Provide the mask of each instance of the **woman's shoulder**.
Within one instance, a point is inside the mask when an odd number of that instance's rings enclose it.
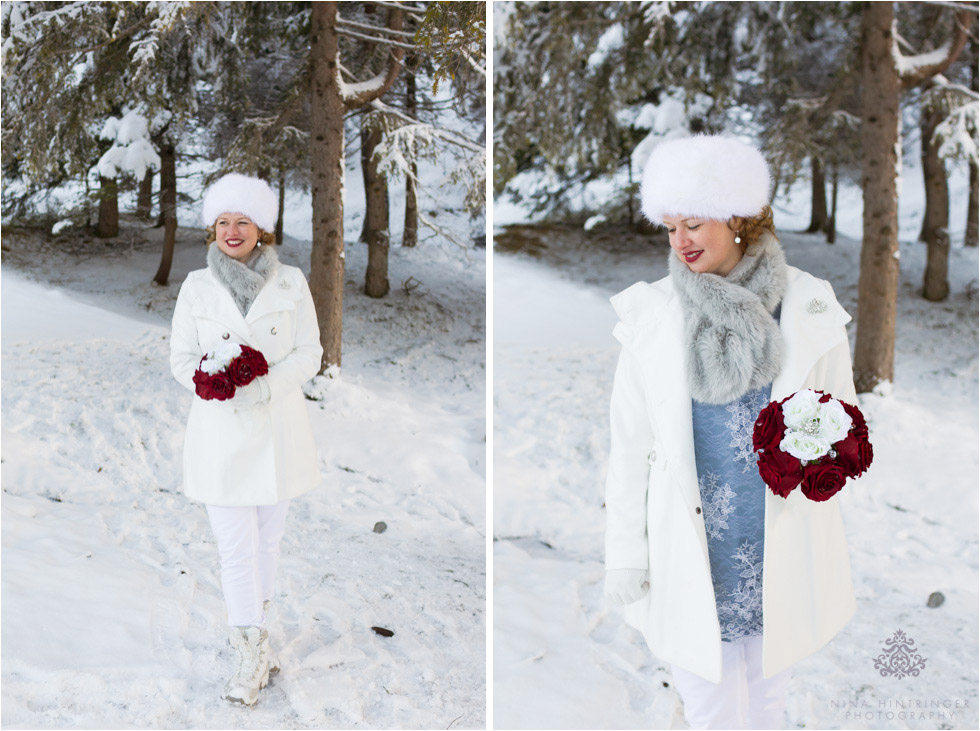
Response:
[[[789,305],[806,311],[812,323],[823,322],[836,325],[844,324],[852,319],[850,315],[838,301],[831,283],[794,266],[787,265],[787,283],[784,298],[784,310]]]
[[[673,288],[669,276],[653,282],[638,282],[611,297],[610,301],[621,321],[628,323],[633,322],[642,314],[649,311],[656,310],[666,304],[673,295]]]

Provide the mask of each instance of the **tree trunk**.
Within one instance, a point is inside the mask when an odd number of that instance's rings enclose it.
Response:
[[[862,148],[863,236],[858,287],[858,317],[854,364],[855,386],[859,393],[869,392],[882,381],[892,381],[894,377],[894,348],[899,270],[897,186],[896,177],[900,120],[899,107],[901,84],[893,53],[893,4],[889,2],[864,2],[863,7],[861,48],[862,102]]]
[[[176,204],[177,197],[176,176],[176,150],[174,144],[164,144],[160,150],[161,167],[160,174],[160,208],[164,226],[164,245],[159,267],[153,281],[161,285],[167,284],[171,267],[175,245],[177,225]]]
[[[938,227],[930,231],[930,239],[927,243],[927,260],[924,279],[923,295],[926,300],[936,302],[944,300],[948,297],[950,289],[948,281],[948,263],[950,243],[949,230],[945,227]]]
[[[151,214],[152,206],[152,201],[153,183],[154,175],[153,171],[148,169],[139,184],[137,203],[136,216],[141,219],[149,219]]]
[[[405,206],[405,213],[402,245],[413,247],[417,245],[418,216],[416,182],[418,171],[415,155],[415,147],[413,143],[409,163],[410,175],[406,175]],[[411,55],[407,62],[409,72],[406,76],[406,114],[413,118],[417,118],[417,104],[415,71],[417,67],[415,56]]]
[[[939,145],[934,139],[934,131],[942,120],[942,114],[934,108],[924,108],[922,112],[922,159],[926,198],[925,214],[922,233],[928,249],[924,279],[923,296],[930,301],[940,301],[948,297],[949,200],[946,170],[939,154]]]
[[[812,192],[811,221],[806,233],[812,233],[823,231],[827,224],[826,180],[823,164],[817,156],[811,156],[811,172]]]
[[[978,165],[975,163],[970,163],[970,173],[969,196],[968,214],[964,240],[964,246],[978,247],[978,208],[980,208],[980,197],[978,197]]]
[[[277,219],[275,229],[275,237],[277,246],[282,246],[283,242],[284,214],[284,206],[286,186],[286,175],[285,170],[281,170],[279,177],[279,193]]]
[[[938,110],[931,108],[922,108],[920,121],[922,165],[925,189],[925,212],[919,240],[928,243],[933,240],[932,232],[935,228],[948,226],[949,214],[949,200],[946,169],[939,155],[939,144],[933,139],[936,128],[942,121],[942,115]]]
[[[118,196],[118,186],[115,178],[107,178],[100,176],[100,193],[99,212],[96,235],[101,238],[109,238],[117,236],[119,231]]]
[[[836,216],[838,199],[839,177],[839,170],[835,163],[832,174],[832,194],[830,214],[826,226],[826,235],[828,244],[834,244],[836,240]]]
[[[626,157],[628,172],[628,193],[627,202],[628,224],[633,229],[635,222],[635,207],[634,184],[634,179],[632,163],[632,156],[631,154]]]
[[[377,162],[373,158],[373,153],[383,136],[382,130],[368,121],[361,129],[361,154],[366,203],[363,237],[368,246],[368,257],[364,290],[367,295],[376,298],[382,297],[389,292],[388,269],[389,231],[389,214],[387,180],[379,171]]]
[[[310,147],[312,182],[313,234],[312,240],[310,285],[320,330],[320,340],[323,350],[320,372],[341,364],[342,311],[344,276],[343,203],[344,175],[344,116],[346,111],[339,85],[339,50],[336,29],[337,2],[316,2],[312,4],[311,29],[311,124]]]

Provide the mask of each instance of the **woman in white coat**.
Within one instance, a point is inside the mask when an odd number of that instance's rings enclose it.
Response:
[[[669,276],[654,283],[639,282],[611,299],[620,320],[613,333],[622,344],[611,401],[611,448],[606,490],[606,596],[625,605],[625,620],[642,632],[653,654],[669,664],[691,728],[784,728],[785,695],[793,664],[824,646],[849,620],[856,609],[847,546],[837,497],[813,503],[797,489],[782,499],[767,489],[759,476],[750,436],[760,408],[804,388],[818,389],[856,405],[845,323],[850,320],[827,282],[787,265],[773,228],[769,199],[770,173],[757,149],[727,137],[700,136],[661,143],[645,168],[641,193],[644,215],[667,228],[670,243]]]
[[[269,373],[236,390],[232,399],[224,401],[193,398],[185,434],[183,468],[184,494],[205,504],[218,547],[223,591],[227,607],[231,643],[238,651],[238,667],[225,685],[225,698],[251,706],[280,663],[270,645],[266,624],[289,501],[319,485],[320,477],[316,448],[301,386],[319,371],[322,351],[314,305],[305,276],[298,268],[279,264],[272,235],[277,209],[276,195],[263,180],[230,173],[216,182],[203,197],[203,219],[208,235],[207,268],[190,272],[180,290],[173,315],[170,364],[175,380],[195,394],[193,377],[204,355],[227,343],[247,345],[265,355]]]

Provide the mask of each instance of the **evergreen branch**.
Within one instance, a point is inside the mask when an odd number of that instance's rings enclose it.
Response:
[[[111,37],[101,43],[81,49],[67,49],[55,52],[55,55],[59,55],[78,54],[79,57],[86,53],[100,49],[125,38],[149,23],[153,19],[152,16],[145,16],[144,18],[118,34]],[[71,62],[73,66],[79,62],[79,58],[75,58]]]

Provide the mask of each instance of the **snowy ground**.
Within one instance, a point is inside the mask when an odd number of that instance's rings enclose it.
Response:
[[[494,260],[494,725],[499,728],[687,728],[668,667],[651,654],[639,634],[624,624],[621,609],[602,600],[603,485],[608,449],[608,404],[618,345],[609,333],[616,319],[607,298],[638,280],[652,281],[666,275],[666,245],[615,230],[554,227],[498,230]],[[952,293],[945,303],[927,303],[919,296],[925,251],[921,244],[902,243],[895,385],[890,396],[861,396],[875,448],[875,463],[867,477],[841,497],[858,601],[857,615],[828,646],[796,665],[787,701],[790,728],[978,728],[978,682],[978,260],[977,249],[953,248],[950,264]],[[829,247],[820,236],[780,233],[790,263],[830,281],[846,310],[856,315],[859,242],[845,236]],[[896,629],[905,630],[928,663],[919,677],[899,680],[879,676],[872,664]],[[945,603],[934,609],[925,604],[933,591],[943,592]],[[853,346],[856,321],[847,326]]]
[[[361,295],[366,247],[348,246],[343,373],[320,403],[308,402],[320,453],[323,485],[294,502],[287,525],[271,634],[284,667],[253,710],[219,700],[233,652],[228,648],[216,550],[204,508],[180,494],[182,435],[191,397],[168,372],[169,321],[179,285],[188,271],[205,265],[201,231],[182,229],[168,287],[150,285],[159,257],[159,230],[130,227],[119,240],[103,244],[71,231],[46,244],[33,235],[4,231],[2,285],[2,672],[3,728],[479,728],[485,725],[485,252],[429,242],[414,250],[391,247],[391,294],[379,301]],[[280,259],[309,271],[309,243],[288,238]],[[372,624],[393,629],[391,639],[373,633]],[[371,530],[378,520],[389,526],[382,534]]]

